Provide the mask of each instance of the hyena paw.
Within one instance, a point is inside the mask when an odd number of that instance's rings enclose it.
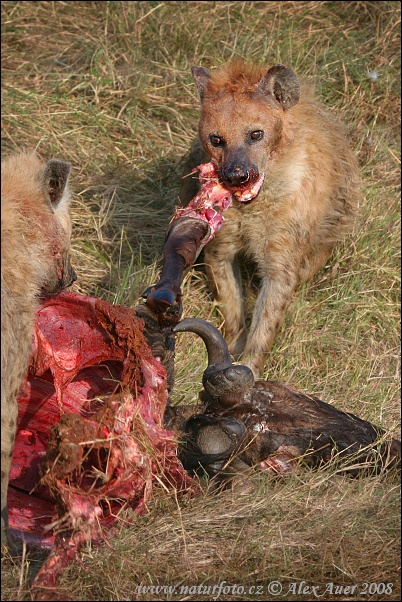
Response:
[[[8,523],[8,517],[7,510],[3,508],[2,512],[1,529],[1,557],[11,555],[12,557],[16,557],[20,555],[20,548],[14,540],[10,533]]]
[[[260,379],[263,371],[265,360],[265,356],[263,357],[253,355],[244,353],[240,358],[240,362],[248,367],[252,370],[255,380]]]

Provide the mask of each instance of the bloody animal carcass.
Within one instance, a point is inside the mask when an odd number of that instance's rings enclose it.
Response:
[[[191,471],[201,471],[224,481],[237,473],[247,471],[253,466],[275,474],[289,472],[301,461],[312,467],[318,467],[330,462],[337,464],[339,470],[355,475],[369,471],[376,471],[396,465],[400,466],[401,445],[399,440],[386,438],[384,430],[348,412],[344,412],[312,395],[305,394],[286,384],[275,381],[254,380],[253,373],[247,366],[232,364],[227,344],[217,328],[205,321],[197,318],[186,318],[173,327],[174,332],[193,332],[201,336],[207,346],[208,364],[203,376],[204,389],[200,393],[201,404],[190,417],[189,408],[167,409],[170,427],[177,423],[186,434],[180,453],[184,466]]]
[[[155,482],[161,482],[170,490],[185,491],[191,490],[191,482],[176,455],[177,437],[163,427],[163,416],[168,397],[168,376],[163,361],[169,369],[173,359],[172,332],[163,330],[145,305],[136,310],[112,305],[101,300],[71,293],[63,293],[45,298],[37,313],[33,351],[28,374],[18,397],[18,429],[12,464],[9,493],[10,525],[13,535],[31,543],[54,548],[35,580],[34,586],[54,587],[61,572],[85,540],[101,540],[104,533],[122,517],[127,521],[131,515],[140,513],[145,506]]]

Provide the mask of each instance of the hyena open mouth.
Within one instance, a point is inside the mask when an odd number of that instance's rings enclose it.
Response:
[[[236,201],[241,202],[249,202],[255,199],[258,195],[264,181],[265,176],[264,172],[257,180],[257,181],[252,184],[248,186],[244,186],[240,187],[233,192],[233,196]]]
[[[182,217],[192,217],[206,222],[210,227],[210,235],[204,244],[213,238],[214,234],[220,230],[224,220],[222,213],[233,205],[233,201],[240,202],[249,202],[256,198],[262,186],[264,180],[265,174],[261,175],[256,182],[248,186],[244,186],[231,190],[225,187],[221,181],[219,176],[217,167],[212,161],[198,166],[193,172],[199,171],[200,185],[200,191],[185,208],[177,208],[172,219],[176,219]]]

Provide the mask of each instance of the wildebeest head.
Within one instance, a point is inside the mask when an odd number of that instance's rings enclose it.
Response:
[[[222,405],[231,405],[237,402],[248,392],[252,389],[255,383],[253,373],[247,366],[232,364],[231,357],[226,342],[218,329],[213,325],[201,319],[195,318],[186,318],[173,327],[173,332],[193,332],[201,337],[205,343],[208,355],[208,365],[203,375],[203,386],[207,393],[214,399],[218,398]]]

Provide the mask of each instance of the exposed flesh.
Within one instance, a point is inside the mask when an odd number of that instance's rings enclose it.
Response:
[[[200,186],[200,190],[197,194],[187,206],[183,208],[177,208],[172,219],[177,219],[181,217],[191,217],[202,220],[207,222],[211,228],[210,236],[203,244],[207,244],[220,229],[224,221],[223,212],[232,206],[233,201],[240,202],[248,202],[252,200],[257,196],[264,181],[264,174],[262,174],[254,184],[250,186],[231,190],[227,189],[220,181],[217,169],[213,162],[209,162],[198,166],[195,171],[199,170]]]
[[[71,293],[63,293],[44,300],[37,314],[33,351],[28,377],[21,388],[18,400],[18,429],[13,456],[8,501],[11,532],[29,543],[54,548],[35,579],[34,587],[55,587],[58,577],[83,542],[89,539],[97,540],[130,509],[135,516],[145,507],[155,482],[163,483],[166,488],[191,491],[192,483],[176,456],[177,440],[174,434],[163,427],[162,421],[167,399],[167,377],[165,367],[153,355],[143,333],[144,324],[133,309],[111,305],[101,300]]]

